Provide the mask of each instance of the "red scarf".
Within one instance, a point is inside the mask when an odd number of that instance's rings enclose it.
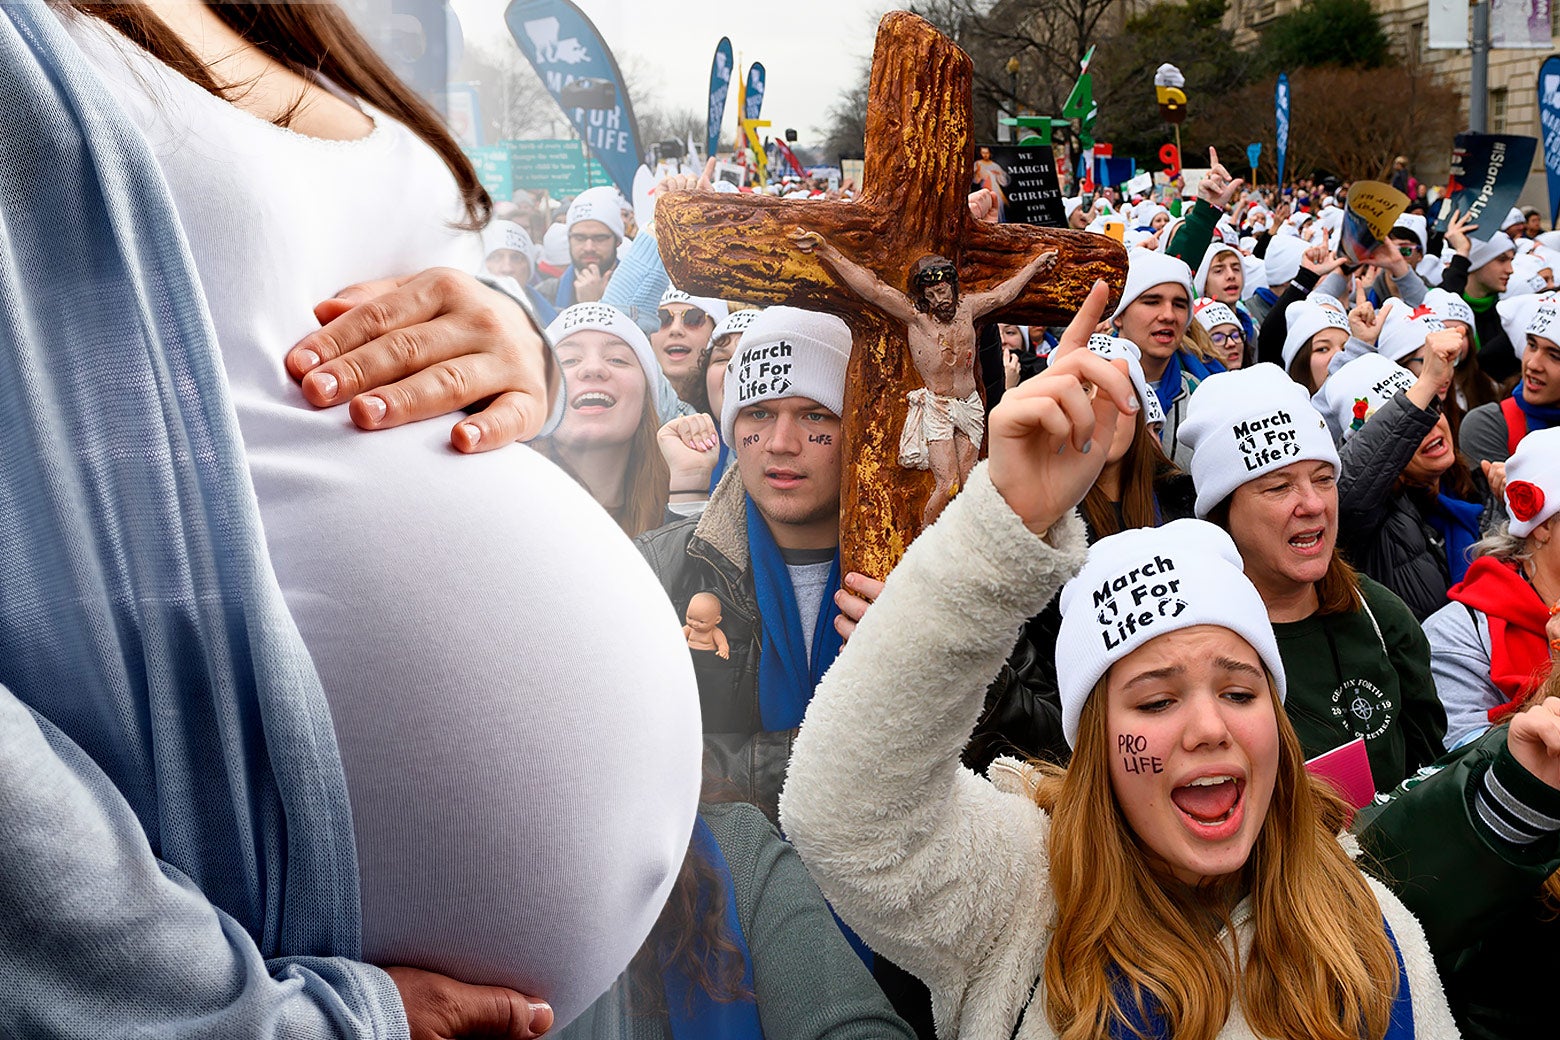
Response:
[[[1487,711],[1492,725],[1514,710],[1516,698],[1541,681],[1550,661],[1546,629],[1548,610],[1536,591],[1515,566],[1486,556],[1473,560],[1463,580],[1448,591],[1449,598],[1487,614],[1491,649],[1490,680],[1507,697],[1507,702]]]

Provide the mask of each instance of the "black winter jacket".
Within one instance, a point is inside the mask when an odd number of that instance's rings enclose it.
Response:
[[[1401,390],[1340,447],[1339,510],[1340,547],[1353,565],[1397,595],[1421,623],[1446,604],[1451,580],[1443,539],[1420,511],[1420,494],[1398,488],[1396,481],[1440,416],[1438,404],[1422,411]]]

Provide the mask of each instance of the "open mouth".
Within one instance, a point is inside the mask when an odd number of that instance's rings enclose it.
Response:
[[[1172,329],[1160,329],[1150,332],[1150,338],[1159,344],[1167,346],[1173,345],[1176,339],[1176,332]]]
[[[663,347],[663,352],[668,360],[673,361],[677,361],[684,360],[692,354],[692,348],[686,345],[676,344],[670,344]]]
[[[617,402],[615,397],[603,391],[588,391],[576,395],[570,402],[573,409],[581,411],[603,411],[614,407]]]
[[[1302,532],[1291,537],[1287,542],[1291,547],[1303,553],[1310,554],[1319,551],[1322,545],[1325,529],[1314,529],[1314,530]]]
[[[1428,458],[1438,458],[1444,455],[1449,449],[1445,436],[1438,435],[1421,447],[1420,454]]]
[[[1195,778],[1187,784],[1173,789],[1170,796],[1173,803],[1195,832],[1218,829],[1233,822],[1243,803],[1245,779],[1231,774],[1217,774]]]

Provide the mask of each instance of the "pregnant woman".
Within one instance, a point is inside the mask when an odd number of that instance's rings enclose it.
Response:
[[[161,239],[181,240],[199,289],[171,298],[209,321],[221,366],[203,386],[180,381],[179,358],[145,360],[132,340],[95,378],[130,402],[145,390],[128,372],[170,381],[176,401],[214,427],[234,422],[248,485],[199,491],[257,505],[262,548],[216,524],[195,534],[265,556],[330,710],[306,742],[281,736],[308,730],[308,690],[281,706],[267,685],[267,658],[292,632],[213,651],[164,599],[108,604],[128,656],[85,664],[50,641],[83,599],[71,592],[101,570],[110,591],[147,561],[110,551],[125,531],[103,527],[88,559],[61,557],[59,589],[38,581],[0,596],[5,684],[44,719],[42,734],[78,774],[101,768],[100,807],[122,826],[127,806],[166,875],[142,877],[140,914],[103,943],[64,931],[56,955],[83,958],[134,948],[135,967],[72,964],[81,991],[62,991],[47,967],[0,1003],[0,1033],[48,1037],[95,1013],[119,1029],[150,1021],[160,1035],[424,1035],[429,976],[346,967],[323,958],[422,968],[469,983],[502,986],[550,1003],[561,1023],[583,1008],[621,971],[656,919],[686,849],[698,792],[699,711],[678,621],[629,541],[571,480],[525,447],[454,457],[447,422],[414,422],[363,435],[341,409],[310,406],[361,390],[338,361],[295,383],[305,336],[326,357],[331,339],[376,323],[401,345],[435,344],[455,318],[495,336],[535,336],[517,305],[457,272],[478,270],[486,198],[448,135],[330,4],[155,4],[12,5],[0,27],[8,73],[0,239],[2,345],[31,342],[61,372],[92,345],[88,332],[119,316],[116,273],[153,271]],[[169,474],[221,465],[170,427],[167,445],[111,433],[145,427],[145,409],[125,409],[31,442],[7,441],[5,480],[36,468],[52,484],[76,439],[102,445],[109,465],[82,478],[91,486],[166,450]],[[47,175],[56,148],[63,193],[85,179],[137,184],[127,206],[106,189],[102,210],[28,207],[28,165]],[[40,566],[33,530],[70,519],[57,503],[2,496],[16,567]],[[200,652],[233,662],[235,695],[221,700],[179,669]],[[177,976],[182,952],[207,983],[176,986],[157,1016],[135,980]],[[12,120],[32,115],[10,87],[18,82],[40,101],[51,136],[25,137]],[[192,931],[161,931],[166,901],[188,903],[210,898]],[[353,417],[365,425],[394,425],[390,393],[354,401]],[[332,848],[335,867],[357,861],[350,885],[308,887]],[[81,226],[139,227],[93,255]],[[96,911],[77,923],[91,933],[127,896],[95,891]],[[51,378],[13,381],[8,394],[68,397]],[[79,117],[83,144],[74,150],[49,104]],[[240,635],[265,602],[224,606]],[[162,330],[180,317],[151,297],[145,321]],[[0,896],[48,918],[51,907],[13,887]],[[180,499],[173,517],[216,509],[213,499]],[[193,575],[197,596],[226,596],[222,582]],[[49,688],[49,674],[73,669],[73,689]],[[329,824],[351,820],[337,848]]]

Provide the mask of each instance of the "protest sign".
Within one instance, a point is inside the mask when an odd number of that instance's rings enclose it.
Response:
[[[1524,186],[1538,142],[1532,137],[1464,132],[1456,135],[1447,194],[1447,204],[1443,205],[1434,229],[1444,232],[1452,210],[1463,213],[1480,226],[1470,236],[1485,242],[1500,229],[1500,222],[1516,202]]]
[[[1347,196],[1340,245],[1340,254],[1352,263],[1363,263],[1386,238],[1395,221],[1406,209],[1410,201],[1407,196],[1387,184],[1373,181],[1358,181],[1351,186]]]
[[[999,196],[999,220],[1005,223],[1022,223],[1065,228],[1066,220],[1058,180],[1053,149],[1045,145],[982,145],[977,148],[977,158],[972,176],[972,186],[988,188]]]
[[[1153,173],[1146,171],[1137,175],[1125,184],[1127,191],[1132,194],[1140,194],[1149,192],[1153,186]]]
[[[1548,50],[1552,48],[1552,30],[1550,18],[1550,0],[1492,0],[1489,13],[1489,44],[1490,48]]]

